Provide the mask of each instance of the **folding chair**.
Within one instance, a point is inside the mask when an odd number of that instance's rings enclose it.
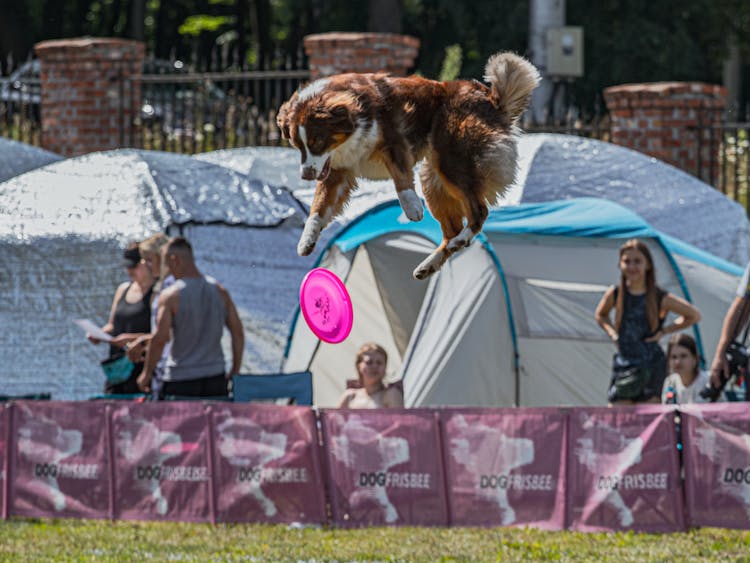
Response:
[[[42,393],[35,393],[19,395],[0,395],[0,402],[5,402],[17,400],[51,400],[51,393],[44,392]]]
[[[268,374],[240,374],[233,377],[233,401],[238,402],[250,402],[256,400],[290,398],[297,405],[312,405],[312,374],[308,371],[303,372]]]

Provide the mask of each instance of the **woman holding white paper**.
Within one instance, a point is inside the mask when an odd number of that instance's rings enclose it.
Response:
[[[141,334],[150,332],[151,325],[150,318],[151,296],[155,280],[150,269],[142,262],[137,241],[128,245],[123,254],[123,264],[131,280],[120,285],[115,292],[108,322],[102,327],[102,331],[112,335],[109,357],[102,364],[107,379],[104,388],[105,394],[132,394],[140,392],[135,381],[142,368],[142,363],[132,363],[127,357],[128,344]],[[90,342],[97,344],[102,341],[89,335]]]

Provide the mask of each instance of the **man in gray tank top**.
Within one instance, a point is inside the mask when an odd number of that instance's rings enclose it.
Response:
[[[157,315],[157,325],[148,348],[143,371],[138,379],[138,384],[144,391],[150,388],[152,375],[164,347],[171,337],[172,345],[164,370],[160,397],[226,396],[228,392],[227,382],[240,371],[244,344],[244,330],[235,306],[227,290],[212,278],[201,274],[196,265],[190,243],[184,237],[174,237],[163,249],[163,261],[177,281],[161,294]],[[227,372],[221,345],[223,329],[226,325],[231,335],[232,359],[231,369]]]

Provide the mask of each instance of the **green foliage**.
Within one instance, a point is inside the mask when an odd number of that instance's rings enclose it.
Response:
[[[721,83],[722,61],[728,49],[728,40],[733,30],[741,42],[747,46],[750,28],[750,2],[734,0],[683,0],[677,4],[665,1],[643,0],[567,0],[567,24],[584,26],[585,77],[575,80],[574,93],[577,103],[591,111],[594,101],[607,86],[626,83],[681,80]]]
[[[180,34],[187,35],[197,36],[204,32],[214,32],[227,25],[233,22],[233,18],[226,16],[195,15],[187,17],[182,25],[179,26],[178,30]]]
[[[133,27],[130,20],[134,1],[145,5],[145,30],[148,49],[160,57],[174,56],[200,64],[213,58],[212,50],[220,46],[226,54],[240,49],[239,60],[263,62],[272,57],[271,66],[282,67],[289,58],[298,64],[304,35],[330,31],[366,31],[369,8],[376,0],[74,0],[0,0],[10,17],[0,19],[0,61],[12,52],[16,60],[25,58],[39,40],[87,35],[128,37]],[[730,38],[735,38],[744,56],[750,59],[750,0],[566,0],[566,23],[585,27],[585,76],[573,82],[573,102],[591,112],[604,87],[628,82],[678,80],[721,81],[722,64]],[[480,79],[488,56],[505,49],[527,55],[530,0],[473,0],[465,3],[452,0],[402,0],[402,32],[419,38],[421,43],[415,70],[426,77],[439,77],[444,70],[452,75],[456,67],[447,68],[446,48],[458,45],[461,51],[460,76]]]
[[[445,48],[445,56],[439,76],[439,80],[443,81],[454,80],[459,76],[461,70],[462,60],[462,50],[460,45],[456,44]]]

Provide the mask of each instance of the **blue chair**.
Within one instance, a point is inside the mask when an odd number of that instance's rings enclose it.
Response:
[[[233,401],[238,402],[250,402],[256,400],[263,400],[289,398],[297,405],[312,405],[313,392],[312,387],[312,374],[308,371],[302,372],[270,374],[240,374],[233,377]]]
[[[4,402],[22,400],[51,400],[51,393],[44,392],[42,393],[35,393],[19,395],[0,395],[0,402]]]

